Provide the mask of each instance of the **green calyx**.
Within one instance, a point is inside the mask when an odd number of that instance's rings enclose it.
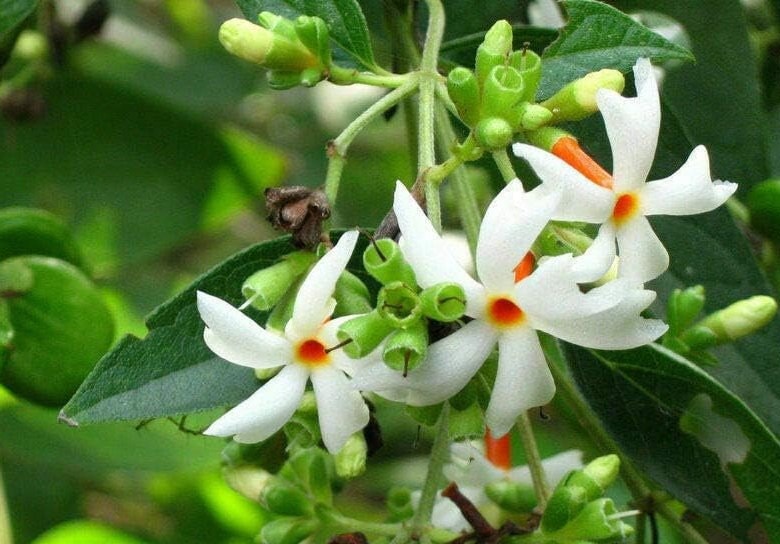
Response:
[[[566,85],[554,95],[540,104],[551,111],[553,115],[552,123],[581,120],[598,111],[598,106],[596,100],[597,92],[601,89],[609,89],[619,93],[624,89],[625,79],[620,71],[609,69],[603,69],[599,71],[590,73]]]
[[[363,255],[363,264],[366,271],[384,285],[395,282],[400,282],[412,288],[417,286],[415,275],[411,267],[406,261],[397,243],[390,239],[384,238],[375,241],[367,247]]]
[[[415,291],[406,284],[399,281],[389,283],[382,288],[379,292],[377,300],[377,311],[380,316],[395,328],[407,328],[419,320],[422,316],[422,308],[419,297]]]
[[[303,518],[286,518],[288,517],[274,520],[263,525],[260,535],[260,540],[265,543],[270,544],[297,544],[310,536],[317,528],[318,524],[315,520]]]
[[[375,310],[367,314],[359,316],[342,324],[337,332],[337,337],[340,343],[347,342],[342,348],[349,357],[356,358],[361,358],[371,353],[395,327]]]
[[[530,144],[546,151],[551,152],[556,143],[562,138],[567,137],[573,137],[571,134],[564,130],[554,127],[545,126],[535,130],[530,131],[525,134],[526,138]]]
[[[315,260],[315,255],[311,252],[299,251],[288,254],[279,262],[267,268],[257,271],[244,281],[242,288],[242,293],[252,306],[262,311],[266,311],[278,304],[284,295],[296,281]]]
[[[450,97],[455,105],[462,120],[469,126],[474,126],[479,120],[481,99],[480,98],[480,86],[474,73],[469,69],[462,67],[456,67],[448,74],[447,83],[447,87]]]
[[[532,511],[537,504],[535,493],[533,487],[508,480],[501,480],[485,486],[485,491],[489,499],[504,510],[514,513],[526,513]]]
[[[689,328],[693,323],[695,319],[702,309],[706,300],[704,287],[699,285],[683,289],[675,289],[669,298],[667,305],[667,319],[670,329],[670,333],[677,334]]]
[[[385,344],[383,352],[383,359],[386,365],[395,370],[401,371],[406,374],[421,364],[427,354],[428,342],[428,332],[425,320],[420,319],[407,328],[398,329],[389,335]]]
[[[462,287],[456,283],[440,283],[423,290],[420,294],[420,300],[422,307],[422,313],[427,317],[442,322],[453,322],[462,317],[466,308],[466,302],[465,293]]]
[[[261,502],[269,511],[279,515],[292,516],[310,516],[314,512],[312,504],[310,500],[303,491],[293,485],[285,483],[276,479],[275,481],[264,488],[260,498]]]
[[[369,290],[360,278],[350,272],[345,270],[339,278],[335,287],[334,298],[338,302],[333,315],[340,316],[362,314],[369,313],[372,309]]]
[[[773,319],[777,311],[777,303],[774,298],[763,295],[758,295],[750,298],[738,301],[729,306],[706,317],[696,325],[682,335],[680,339],[693,349],[701,349],[717,344],[728,343],[758,331]],[[708,345],[704,339],[705,329],[712,333],[711,339],[713,343]]]
[[[511,66],[496,66],[489,73],[483,83],[481,114],[483,118],[490,117],[501,117],[512,123],[518,116],[517,107],[521,102],[524,91],[524,85],[523,78],[519,71]]]
[[[509,59],[509,64],[521,74],[524,85],[524,90],[521,99],[522,101],[533,102],[535,99],[536,93],[541,78],[542,64],[541,56],[528,49],[512,52]]]
[[[567,541],[609,542],[617,540],[621,541],[632,534],[634,530],[632,526],[622,522],[612,500],[605,498],[592,501],[584,506],[576,517],[559,530],[550,536],[559,541]]]

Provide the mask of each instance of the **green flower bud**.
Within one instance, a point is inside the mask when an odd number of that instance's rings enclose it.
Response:
[[[335,286],[334,297],[337,302],[337,304],[334,314],[340,316],[369,313],[372,309],[372,304],[369,302],[370,296],[368,289],[361,279],[350,272],[345,270],[340,276]]]
[[[362,474],[366,470],[367,448],[367,444],[362,432],[357,432],[350,437],[342,448],[334,457],[336,474],[340,477],[349,479],[354,478]]]
[[[311,252],[297,251],[287,255],[279,262],[271,266],[256,272],[244,281],[241,289],[244,297],[251,302],[252,306],[262,311],[267,311],[277,304],[298,278],[315,260],[315,255]]]
[[[586,491],[580,486],[567,487],[562,481],[554,491],[548,502],[541,520],[541,524],[542,530],[546,533],[551,533],[557,531],[562,528],[580,512],[587,503]]]
[[[524,89],[523,79],[519,71],[512,66],[495,66],[489,73],[483,84],[481,115],[483,119],[490,117],[501,117],[505,119],[513,126],[519,125],[520,114],[518,107],[522,100]]]
[[[504,119],[499,117],[490,117],[479,122],[475,131],[475,136],[479,145],[487,149],[502,149],[511,143],[514,132],[511,125]]]
[[[514,52],[510,55],[509,64],[519,71],[522,76],[524,84],[524,90],[522,98],[523,101],[532,102],[535,100],[536,93],[541,77],[542,64],[541,57],[528,48]]]
[[[696,327],[704,327],[710,329],[716,337],[716,343],[726,343],[754,333],[769,323],[777,312],[777,302],[770,296],[758,295],[750,298],[738,301],[725,308],[710,315],[698,323]],[[695,348],[688,341],[687,335],[683,339],[690,347]]]
[[[384,285],[399,281],[411,287],[417,287],[416,279],[412,269],[405,259],[397,243],[388,238],[383,238],[368,246],[363,255],[363,264],[366,271]]]
[[[419,297],[413,289],[399,281],[389,283],[382,288],[379,292],[377,300],[377,311],[381,317],[393,326],[397,328],[405,328],[410,326],[420,319],[422,315],[422,309]]]
[[[566,85],[554,95],[540,104],[553,112],[553,122],[576,121],[587,117],[598,110],[596,99],[597,91],[601,89],[610,89],[619,93],[623,90],[625,82],[624,77],[618,70],[604,69],[597,72],[590,73],[581,78]]]
[[[272,513],[288,516],[311,516],[314,511],[310,500],[303,491],[298,488],[286,483],[282,482],[278,480],[266,486],[261,493],[260,499],[264,506]]]
[[[720,343],[717,335],[710,328],[697,325],[688,329],[680,336],[680,340],[684,346],[683,350],[693,350],[695,351],[708,349]]]
[[[591,478],[599,486],[602,491],[606,490],[616,479],[619,473],[620,467],[620,460],[618,456],[614,454],[610,454],[596,458],[582,469],[583,473]]]
[[[518,108],[519,112],[520,128],[525,131],[528,130],[536,130],[551,122],[553,117],[552,112],[540,105],[527,102],[522,102]]]
[[[482,43],[477,50],[475,61],[475,67],[477,78],[480,83],[484,82],[490,72],[494,67],[505,64],[512,48],[513,34],[511,25],[505,20],[500,20],[495,23],[487,33]]]
[[[420,319],[406,328],[398,329],[389,336],[384,347],[383,358],[386,365],[395,370],[403,371],[404,375],[418,366],[424,359],[427,353],[428,341],[428,333],[425,320]]]
[[[27,29],[21,32],[17,39],[11,54],[12,58],[20,59],[26,61],[31,61],[44,58],[47,54],[49,49],[48,42],[45,36],[37,31]]]
[[[342,324],[337,332],[337,337],[340,343],[352,340],[341,348],[349,357],[356,358],[364,357],[374,350],[394,328],[392,324],[382,317],[376,309],[368,314],[359,316]]]
[[[537,130],[533,130],[526,133],[525,135],[530,144],[545,150],[551,152],[556,143],[562,138],[567,137],[572,137],[571,134],[561,129],[553,127],[542,127]]]
[[[516,513],[526,513],[531,511],[537,504],[535,493],[531,486],[525,485],[519,483],[506,480],[501,480],[487,485],[485,491],[490,500],[506,511]]]
[[[285,293],[273,308],[266,321],[266,328],[278,331],[284,331],[286,325],[290,318],[291,318],[296,296],[301,284],[305,278],[305,275],[300,275],[297,280]]]
[[[596,542],[619,540],[621,541],[633,533],[633,528],[620,520],[612,500],[604,498],[590,502],[581,510],[577,516],[562,529],[556,532],[554,536],[556,540],[570,540]]]
[[[388,510],[390,515],[388,521],[392,523],[400,522],[411,518],[414,514],[414,508],[411,499],[411,492],[408,488],[393,487],[388,491],[386,501]]]
[[[228,52],[241,58],[273,70],[277,70],[298,72],[317,65],[317,59],[298,41],[294,41],[268,29],[254,24],[246,20],[234,18],[227,21],[221,25],[219,32],[219,40]]]
[[[703,308],[705,301],[705,291],[703,286],[697,285],[683,290],[679,289],[675,289],[669,298],[667,306],[667,319],[670,329],[673,334],[681,332],[690,327],[696,317]]]
[[[447,282],[434,285],[424,290],[420,294],[420,299],[422,307],[422,311],[425,316],[440,322],[452,322],[462,317],[465,311],[466,305],[466,299],[464,290],[458,283]]]
[[[295,20],[295,32],[302,43],[306,47],[319,58],[320,61],[325,67],[331,63],[331,51],[329,37],[329,31],[326,23],[321,18],[302,15]]]
[[[448,74],[447,83],[448,92],[455,105],[462,120],[469,126],[473,126],[479,121],[480,98],[479,84],[475,75],[471,70],[463,67],[456,67]]]
[[[260,541],[264,544],[298,544],[308,537],[313,534],[317,527],[317,522],[311,519],[293,518],[280,518],[265,524],[262,529],[260,535]]]
[[[745,203],[749,211],[751,227],[770,240],[775,244],[780,244],[780,178],[766,180],[756,185],[748,192]]]
[[[293,455],[281,470],[279,474],[287,480],[308,490],[309,494],[315,498],[317,502],[331,506],[333,498],[331,486],[331,478],[328,466],[329,456],[322,450],[318,448],[309,448],[300,451]]]

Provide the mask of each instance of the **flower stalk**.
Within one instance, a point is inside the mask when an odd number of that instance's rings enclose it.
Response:
[[[527,412],[522,412],[518,418],[517,425],[525,452],[527,465],[530,470],[535,491],[538,503],[538,508],[543,511],[546,505],[550,495],[550,491],[533,431],[530,419]]]

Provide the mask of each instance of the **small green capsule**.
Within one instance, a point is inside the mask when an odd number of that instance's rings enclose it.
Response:
[[[252,306],[262,311],[267,311],[277,304],[298,278],[315,260],[314,254],[310,252],[299,251],[288,254],[279,262],[271,266],[256,272],[244,281],[241,289],[244,297],[251,302]]]
[[[751,189],[746,196],[745,203],[749,211],[751,227],[777,245],[780,244],[780,178],[774,178],[760,182]]]
[[[394,327],[399,328],[407,328],[419,320],[422,316],[422,309],[419,297],[413,289],[399,281],[389,283],[382,288],[379,292],[377,300],[377,311],[381,317]]]
[[[359,316],[342,324],[337,332],[337,337],[340,343],[350,341],[341,348],[350,358],[361,358],[371,353],[394,328],[392,324],[382,317],[376,309],[370,313]]]
[[[553,113],[553,123],[581,120],[598,111],[598,106],[596,100],[597,92],[601,89],[610,89],[619,93],[623,90],[625,82],[623,74],[616,70],[604,69],[599,71],[590,73],[566,85],[554,95],[540,104]]]
[[[524,89],[522,99],[523,101],[534,102],[539,83],[541,78],[542,64],[541,57],[528,48],[511,53],[509,60],[509,64],[519,71],[522,76],[524,84]]]
[[[440,322],[452,322],[461,318],[465,312],[466,306],[466,299],[464,290],[459,284],[450,282],[444,282],[433,286],[423,290],[420,294],[423,315]]]
[[[366,271],[384,285],[394,282],[401,282],[411,287],[417,287],[416,279],[412,268],[406,261],[397,243],[389,238],[384,238],[375,241],[367,247],[363,255],[363,263]]]
[[[462,120],[469,126],[473,126],[479,121],[480,99],[480,95],[479,84],[475,75],[471,70],[463,67],[456,67],[448,74],[447,83],[448,92],[455,105]]]
[[[421,319],[409,327],[395,330],[388,338],[385,344],[383,352],[383,359],[386,365],[395,370],[401,371],[405,374],[418,366],[424,360],[427,353],[428,341],[427,323]]]
[[[533,487],[508,480],[501,480],[487,485],[485,489],[488,498],[504,510],[514,513],[526,513],[532,511],[537,504],[535,493]]]

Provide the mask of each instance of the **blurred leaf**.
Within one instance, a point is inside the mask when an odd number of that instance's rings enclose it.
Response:
[[[38,0],[0,0],[0,41],[18,26],[37,8]]]
[[[780,486],[780,442],[742,401],[691,362],[657,345],[651,345],[629,351],[599,352],[571,346],[567,350],[572,371],[581,391],[626,454],[648,475],[694,511],[741,538],[764,542],[763,533],[770,542],[780,538],[780,503],[776,500]]]
[[[366,20],[360,7],[356,0],[320,0],[316,2],[311,2],[307,0],[235,0],[246,17],[253,22],[257,23],[259,12],[268,11],[292,20],[301,15],[317,16],[324,20],[329,28],[331,38],[342,48],[353,56],[367,68],[372,68],[376,66]]]
[[[691,52],[651,31],[615,8],[594,0],[568,0],[564,3],[568,16],[567,25],[561,29],[560,38],[551,44],[543,53],[543,73],[538,94],[543,98],[548,97],[567,83],[594,71],[605,68],[617,69],[624,73],[630,71],[638,58],[647,57],[657,61],[670,60],[694,60]]]
[[[80,251],[72,235],[62,221],[51,213],[39,209],[15,207],[0,209],[0,260],[19,255],[40,255],[58,258],[78,266],[81,262]]]
[[[288,236],[255,245],[233,256],[200,277],[182,293],[159,307],[147,319],[148,335],[142,340],[128,335],[104,357],[61,412],[61,417],[71,424],[81,424],[115,420],[127,420],[179,415],[233,405],[246,398],[260,386],[251,369],[225,362],[212,353],[202,340],[204,326],[196,307],[196,291],[200,290],[221,298],[237,306],[242,302],[241,288],[243,281],[253,273],[274,263],[282,256],[294,250]],[[353,271],[366,281],[366,276],[358,267],[365,244],[359,244],[353,256]],[[261,322],[267,316],[250,308],[245,312]]]
[[[87,520],[78,520],[64,523],[53,528],[34,540],[32,544],[143,544],[147,541],[139,539],[100,523]]]

